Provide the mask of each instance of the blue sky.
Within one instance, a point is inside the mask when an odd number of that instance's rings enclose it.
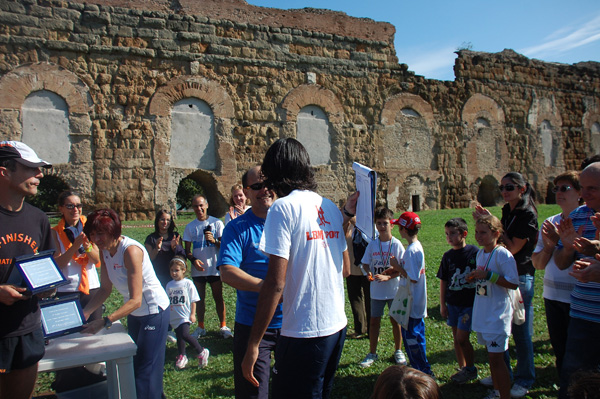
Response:
[[[371,18],[376,21],[390,22],[396,27],[395,48],[400,63],[406,63],[411,71],[428,78],[444,80],[454,80],[453,68],[456,49],[470,45],[473,51],[497,52],[510,48],[530,58],[570,64],[582,61],[600,61],[600,0],[507,0],[503,1],[481,0],[426,0],[422,1],[392,0],[246,0],[251,5],[288,9],[311,7],[342,11],[351,16]]]

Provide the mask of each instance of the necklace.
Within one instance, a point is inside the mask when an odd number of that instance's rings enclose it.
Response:
[[[380,256],[382,260],[382,267],[386,268],[386,265],[389,265],[389,260],[391,256],[392,245],[392,241],[390,238],[390,240],[387,253],[387,257],[384,257],[384,253],[382,247],[382,242],[380,238],[379,237]]]

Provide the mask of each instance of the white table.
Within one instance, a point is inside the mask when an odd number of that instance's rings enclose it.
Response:
[[[110,329],[104,329],[94,335],[76,333],[56,338],[52,338],[38,367],[38,372],[47,372],[101,362],[106,362],[108,390],[109,398],[121,398],[130,399],[136,397],[136,393],[133,366],[133,357],[136,353],[137,347],[121,323],[115,322]]]

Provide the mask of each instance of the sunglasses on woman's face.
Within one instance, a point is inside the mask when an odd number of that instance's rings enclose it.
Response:
[[[511,184],[507,184],[505,185],[501,185],[500,184],[499,189],[501,192],[504,191],[510,192],[515,190],[517,186]]]
[[[64,205],[65,208],[69,210],[73,210],[76,207],[81,210],[83,206],[81,203],[79,204],[68,204]]]
[[[265,183],[263,182],[258,182],[248,186],[247,188],[249,188],[255,191],[258,191],[264,188],[265,187]]]
[[[572,187],[568,185],[562,185],[560,186],[556,186],[552,188],[552,192],[554,193],[563,192],[563,193],[568,191],[572,189]]]

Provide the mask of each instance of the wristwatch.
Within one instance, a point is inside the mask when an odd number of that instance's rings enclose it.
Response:
[[[103,320],[104,318],[104,326],[106,329],[110,329],[113,323],[112,322],[108,317],[104,317]]]

